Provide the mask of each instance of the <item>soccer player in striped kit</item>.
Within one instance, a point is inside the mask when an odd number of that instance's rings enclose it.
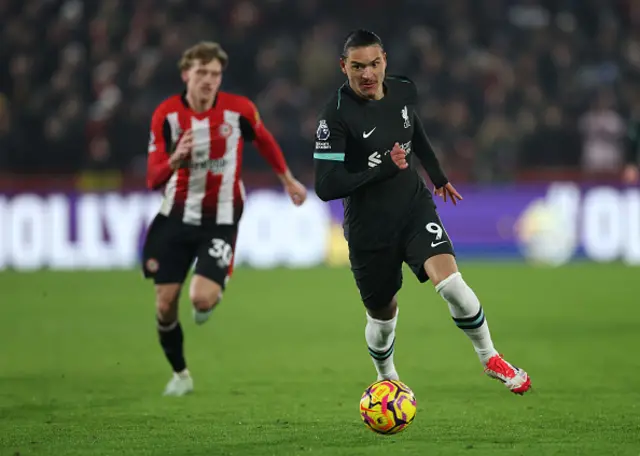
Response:
[[[193,390],[193,380],[186,364],[183,347],[183,333],[178,317],[178,299],[186,277],[195,260],[195,270],[189,289],[195,322],[203,324],[220,301],[232,272],[236,237],[245,198],[245,192],[241,174],[244,141],[251,141],[274,170],[294,205],[302,205],[306,198],[306,188],[292,176],[277,142],[261,121],[255,105],[248,98],[219,90],[228,57],[218,43],[201,42],[185,51],[179,63],[179,69],[187,90],[163,101],[156,109],[152,117],[148,156],[147,186],[154,190],[164,188],[164,199],[158,213],[148,230],[143,250],[143,271],[146,278],[152,278],[155,283],[158,333],[160,344],[173,370],[173,375],[165,389],[164,395],[181,396]]]

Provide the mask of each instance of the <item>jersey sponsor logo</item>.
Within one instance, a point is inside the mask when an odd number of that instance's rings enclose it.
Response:
[[[368,158],[368,165],[370,168],[374,168],[382,163],[382,158],[381,154],[377,152],[373,152]]]
[[[377,127],[374,127],[373,129],[368,132],[363,132],[363,138],[365,138],[365,139],[369,137],[374,132]]]
[[[330,136],[330,131],[328,126],[326,120],[320,120],[319,123],[316,133],[317,139],[320,141],[326,141]]]
[[[371,153],[368,157],[368,167],[373,168],[381,164],[382,155],[378,151]],[[405,142],[407,143],[400,144],[400,148],[404,150],[407,156],[411,153],[412,149],[412,141]],[[384,152],[384,156],[391,154],[391,149],[389,149]]]
[[[410,141],[407,142],[400,145],[400,147],[405,151],[406,155],[409,155],[411,153],[412,149],[412,142]]]
[[[439,245],[446,243],[448,241],[442,241],[438,242],[431,242],[431,247],[433,248],[438,246]]]
[[[201,170],[205,169],[209,170],[212,174],[222,174],[228,163],[224,158],[219,159],[210,159],[195,161],[182,161],[180,168],[188,168],[194,170]]]
[[[315,149],[318,150],[324,150],[331,149],[331,144],[328,142],[323,142],[317,141],[315,144]]]
[[[408,110],[407,106],[405,105],[401,112],[402,116],[402,117],[404,120],[404,127],[405,129],[410,127],[411,125],[409,117]]]
[[[152,130],[150,133],[148,148],[148,152],[151,153],[156,151],[157,149],[155,143],[155,136]]]

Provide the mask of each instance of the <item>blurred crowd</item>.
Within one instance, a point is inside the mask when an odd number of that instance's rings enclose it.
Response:
[[[294,171],[301,173],[312,168],[312,148],[318,111],[344,79],[337,64],[342,42],[349,29],[367,27],[381,35],[388,53],[388,72],[410,76],[420,88],[421,116],[447,170],[472,181],[507,181],[519,170],[541,167],[571,167],[588,171],[615,171],[621,167],[627,122],[640,108],[640,0],[332,0],[0,0],[0,169],[18,172],[62,173],[86,170],[114,170],[144,174],[150,117],[155,106],[167,96],[183,90],[176,65],[182,50],[200,39],[219,41],[231,57],[222,88],[249,96],[257,103],[265,122],[281,144]],[[244,163],[248,169],[268,169],[263,160],[250,147]]]

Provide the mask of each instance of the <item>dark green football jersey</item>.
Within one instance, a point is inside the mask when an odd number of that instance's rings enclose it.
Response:
[[[418,204],[433,204],[432,197],[418,169],[419,163],[425,168],[435,186],[439,188],[447,183],[447,178],[442,171],[416,111],[417,91],[414,83],[405,77],[386,77],[384,84],[384,97],[379,100],[367,100],[360,97],[345,83],[335,94],[327,104],[319,117],[315,140],[314,158],[316,175],[316,192],[323,201],[343,198],[345,217],[345,233],[350,245],[360,248],[372,248],[391,244]],[[401,170],[393,163],[389,155],[396,142],[406,151],[409,168]]]

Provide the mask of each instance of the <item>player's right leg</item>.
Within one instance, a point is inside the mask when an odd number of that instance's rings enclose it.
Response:
[[[522,395],[531,388],[531,380],[525,371],[509,363],[496,351],[482,305],[473,290],[467,285],[459,271],[453,255],[449,254],[438,254],[427,259],[424,265],[425,271],[434,283],[436,290],[448,304],[453,319],[456,324],[468,337],[485,368],[485,372],[489,377],[499,380],[513,393]]]
[[[385,249],[373,251],[358,251],[351,249],[349,254],[352,271],[366,310],[365,338],[369,353],[377,373],[377,380],[398,380],[399,378],[394,362],[395,340],[395,332],[398,316],[398,307],[396,296],[402,284],[402,262],[398,259],[394,249]]]
[[[193,381],[188,370],[184,354],[184,336],[178,316],[178,303],[182,285],[192,262],[196,247],[189,242],[187,230],[182,227],[179,221],[170,220],[163,216],[157,216],[148,230],[143,250],[143,271],[146,278],[152,278],[155,284],[156,298],[156,314],[158,338],[162,349],[167,360],[171,366],[173,374],[165,389],[164,394],[171,396],[181,396],[193,391]]]

